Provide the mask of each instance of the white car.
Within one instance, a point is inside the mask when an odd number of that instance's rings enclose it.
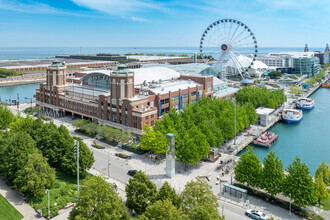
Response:
[[[254,219],[261,220],[271,219],[268,216],[261,212],[256,210],[251,209],[247,209],[245,212],[246,215]]]

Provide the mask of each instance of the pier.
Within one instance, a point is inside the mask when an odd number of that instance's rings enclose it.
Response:
[[[270,116],[270,121],[268,125],[267,126],[255,125],[251,125],[251,130],[250,134],[246,132],[241,132],[241,134],[237,135],[236,140],[236,145],[234,144],[234,140],[230,140],[227,144],[224,145],[224,153],[234,156],[241,151],[246,147],[252,143],[255,139],[270,128],[275,124],[281,119],[282,106],[281,106],[275,110]],[[327,81],[328,77],[325,78],[325,79],[318,83],[305,94],[304,93],[303,97],[308,97],[311,95],[321,87],[323,83]],[[288,98],[286,103],[284,104],[285,108],[294,108],[295,104],[293,100]]]

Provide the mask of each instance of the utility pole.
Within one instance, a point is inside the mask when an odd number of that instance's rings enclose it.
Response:
[[[236,145],[236,97],[234,97],[234,110],[235,108],[234,115],[234,126],[235,132],[234,141],[234,145]]]
[[[108,153],[108,178],[110,178],[110,165],[109,152]]]
[[[75,145],[76,143],[75,148],[75,152],[77,155],[77,201],[79,201],[79,143],[76,139],[75,143],[76,141]]]

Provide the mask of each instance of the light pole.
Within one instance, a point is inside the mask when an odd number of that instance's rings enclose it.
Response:
[[[283,83],[283,107],[282,108],[284,112],[285,98],[285,93],[284,84],[284,80]]]
[[[235,108],[234,113],[234,126],[235,132],[234,141],[234,145],[236,145],[236,99],[234,96],[234,110]]]
[[[108,178],[110,178],[110,165],[111,165],[109,157],[109,151],[108,154]]]
[[[47,189],[45,193],[48,193],[48,219],[50,219],[50,198],[49,189]]]
[[[74,146],[75,153],[77,157],[77,201],[79,201],[79,143],[76,139],[75,142],[75,148]]]
[[[291,215],[291,193],[289,193],[290,198],[289,209],[289,215]]]
[[[26,100],[30,100],[31,106],[31,110],[32,108],[32,98],[25,97]]]

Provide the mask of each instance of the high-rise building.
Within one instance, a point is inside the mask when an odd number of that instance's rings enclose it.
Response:
[[[329,46],[327,42],[326,47],[324,52],[330,52]]]

